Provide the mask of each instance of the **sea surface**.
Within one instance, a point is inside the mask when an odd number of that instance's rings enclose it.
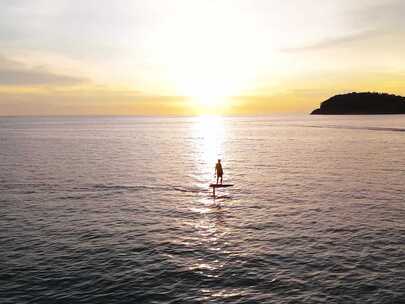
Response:
[[[237,117],[112,117],[0,118],[0,303],[301,303],[405,303],[405,116],[302,116]],[[207,185],[214,181],[214,169],[217,158],[223,159],[224,182],[235,184],[232,188],[218,189],[215,200]]]

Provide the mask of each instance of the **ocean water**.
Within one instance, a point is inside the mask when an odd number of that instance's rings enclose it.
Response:
[[[0,118],[0,303],[331,303],[405,303],[405,116],[301,116],[164,118],[104,117]],[[215,200],[207,186],[213,181],[216,158],[222,158],[225,183],[234,183],[234,187],[218,190]]]

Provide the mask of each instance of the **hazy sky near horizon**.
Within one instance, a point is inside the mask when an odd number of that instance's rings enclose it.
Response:
[[[215,1],[203,0],[119,0],[115,1],[99,0],[76,1],[66,0],[0,0],[0,115],[138,114],[142,115],[165,114],[195,114],[208,112],[231,114],[260,114],[276,112],[308,112],[329,96],[338,93],[356,91],[382,91],[405,95],[405,1],[395,0],[219,0]]]

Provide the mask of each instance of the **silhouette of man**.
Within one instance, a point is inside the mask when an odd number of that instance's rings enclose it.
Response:
[[[221,161],[219,158],[218,161],[216,164],[215,169],[216,176],[217,178],[216,183],[217,185],[220,178],[220,183],[222,186],[223,175],[223,171],[221,163]]]

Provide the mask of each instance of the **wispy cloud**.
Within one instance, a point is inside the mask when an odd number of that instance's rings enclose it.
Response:
[[[0,116],[27,115],[163,115],[170,114],[177,115],[190,113],[189,104],[185,98],[180,96],[149,96],[143,95],[136,91],[116,90],[98,86],[83,87],[74,89],[61,87],[53,90],[43,89],[38,88],[28,91],[24,90],[20,91],[16,90],[7,91],[7,89],[2,90],[0,85]]]
[[[27,86],[50,85],[62,86],[71,85],[75,85],[82,84],[88,81],[84,78],[78,77],[58,74],[47,70],[41,67],[34,68],[28,67],[21,63],[17,61],[12,60],[0,55],[0,86]]]
[[[405,2],[401,0],[386,0],[379,2],[370,2],[369,4],[360,6],[351,10],[349,9],[340,16],[345,22],[348,28],[337,29],[336,36],[323,37],[318,40],[301,45],[285,48],[280,51],[285,52],[299,52],[323,50],[345,46],[355,43],[361,42],[365,40],[382,36],[388,33],[395,34],[400,34],[405,32],[405,18],[402,17],[405,10]]]
[[[354,33],[343,36],[325,38],[314,43],[301,46],[282,49],[283,52],[295,52],[310,51],[327,49],[337,47],[344,45],[361,41],[369,38],[379,34],[376,30],[372,30],[365,31]]]
[[[373,29],[376,31],[392,30],[397,31],[405,31],[405,20],[404,16],[405,6],[405,2],[402,0],[392,0],[388,1],[382,1],[379,3],[356,10],[351,14],[351,23],[356,27],[368,27]]]

